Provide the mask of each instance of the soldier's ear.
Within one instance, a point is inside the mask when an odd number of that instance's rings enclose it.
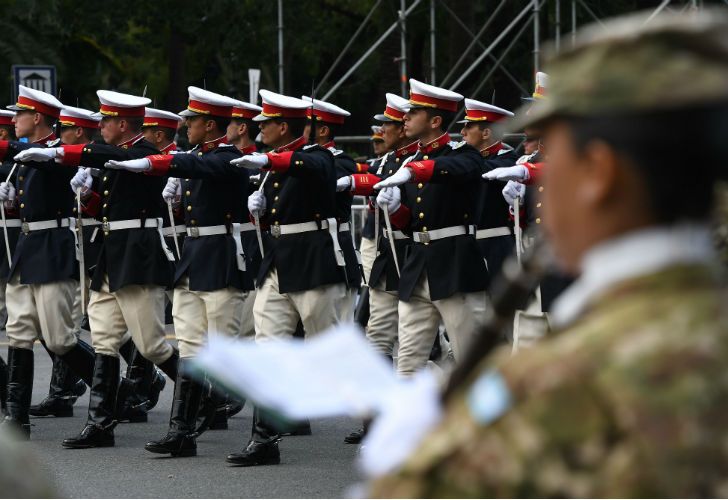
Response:
[[[443,126],[443,118],[439,115],[435,115],[430,118],[430,122],[431,128],[435,129],[440,128]]]
[[[41,114],[36,112],[33,117],[33,124],[36,126],[40,124],[43,119],[42,115]]]

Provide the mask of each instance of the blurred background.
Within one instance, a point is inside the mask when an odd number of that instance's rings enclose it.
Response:
[[[16,88],[13,66],[47,65],[55,67],[55,89],[64,103],[94,109],[98,106],[95,91],[100,88],[138,94],[145,91],[156,107],[176,111],[185,108],[189,84],[249,101],[249,69],[260,69],[260,87],[296,96],[309,93],[315,84],[317,97],[336,103],[353,113],[343,129],[343,135],[369,136],[372,115],[383,110],[385,92],[404,93],[403,81],[410,77],[455,90],[465,95],[513,110],[533,89],[533,76],[543,60],[546,41],[553,40],[560,46],[570,43],[573,28],[615,15],[642,9],[686,11],[712,2],[692,0],[219,0],[211,1],[132,0],[111,2],[59,0],[0,0],[0,94],[10,104]],[[25,71],[20,78],[33,77],[33,71]]]

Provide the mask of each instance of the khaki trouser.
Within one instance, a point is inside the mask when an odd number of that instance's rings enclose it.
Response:
[[[175,288],[172,312],[174,320],[175,333],[181,358],[189,358],[197,355],[206,343],[209,334],[218,334],[230,337],[236,337],[240,330],[241,311],[246,293],[234,288],[227,288],[211,291],[193,291],[189,289],[189,279],[185,276]]]
[[[257,290],[253,290],[248,292],[243,304],[241,311],[241,319],[240,332],[238,336],[242,338],[253,339],[255,338],[255,326],[253,314],[253,307],[257,294]]]
[[[108,276],[104,275],[100,291],[91,291],[88,311],[93,347],[97,353],[110,356],[118,356],[119,349],[125,340],[127,329],[135,345],[143,357],[156,364],[166,361],[173,353],[173,347],[165,340],[164,317],[164,287],[149,285],[127,285],[114,292],[110,292]]]
[[[354,316],[354,311],[357,295],[357,289],[352,289],[347,287],[344,292],[344,295],[338,300],[336,305],[337,311],[338,321],[342,323],[349,323],[353,322]]]
[[[77,344],[77,338],[74,332],[73,303],[77,288],[77,283],[74,279],[44,284],[30,285],[20,284],[17,272],[7,285],[6,298],[8,321],[6,329],[10,347],[32,349],[35,340],[42,337],[50,351],[60,355],[65,354]]]
[[[319,333],[336,324],[339,320],[336,305],[342,298],[346,289],[343,283],[321,286],[311,290],[281,294],[279,291],[277,270],[273,268],[259,289],[256,298],[253,308],[256,336],[256,341],[278,340],[291,338],[296,329],[300,317],[307,337]]]
[[[6,298],[6,294],[7,280],[3,279],[0,279],[0,329],[4,329],[8,318],[7,315]]]
[[[397,340],[398,332],[398,307],[399,299],[396,291],[385,291],[383,286],[378,286],[369,288],[369,302],[370,314],[366,330],[367,338],[375,349],[385,355],[393,357],[393,348]]]
[[[362,237],[360,245],[360,251],[363,271],[366,282],[368,285],[373,264],[376,258],[377,250],[374,239],[371,239]]]
[[[411,375],[426,366],[441,321],[444,323],[456,362],[462,359],[463,353],[477,329],[484,324],[486,311],[486,292],[480,292],[454,295],[445,299],[433,301],[430,298],[427,276],[423,275],[414,290],[409,302],[400,301],[398,306],[399,322],[398,374],[406,376]]]

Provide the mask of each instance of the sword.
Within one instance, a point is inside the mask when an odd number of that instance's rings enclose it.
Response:
[[[176,230],[176,226],[174,220],[173,209],[171,200],[167,200],[167,204],[169,220],[173,235],[174,243],[177,254],[178,260],[181,259],[181,255]]]
[[[522,255],[523,251],[522,242],[522,231],[520,223],[520,196],[515,197],[513,202],[514,216],[514,220],[515,224],[514,231],[516,243],[516,250],[517,262],[521,264]]]
[[[81,302],[81,310],[83,315],[86,315],[87,311],[86,298],[86,276],[84,248],[83,233],[82,216],[81,187],[79,187],[76,194],[77,208],[77,212],[78,216],[76,225],[78,233],[79,265]]]
[[[254,217],[256,234],[262,258],[264,255],[264,249],[261,230],[260,225],[260,218],[257,212],[253,215]],[[271,171],[267,171],[257,191],[258,192],[262,192],[262,191]]]
[[[12,267],[12,257],[10,248],[6,217],[4,205],[3,201],[0,205],[0,215],[2,219],[3,231],[5,242],[6,254],[8,262],[9,267]],[[7,177],[5,182],[8,183],[13,174],[17,166],[15,162]]]
[[[383,207],[384,217],[385,215],[386,230],[389,236],[388,238],[392,252],[393,258],[395,265],[396,271],[399,278],[400,275],[400,270],[396,250],[394,238],[394,234],[392,229],[389,211],[386,205]]]

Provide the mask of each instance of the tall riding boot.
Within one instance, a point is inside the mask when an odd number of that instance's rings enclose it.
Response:
[[[168,434],[160,440],[148,442],[145,446],[146,450],[155,453],[170,454],[174,457],[183,456],[195,456],[197,449],[195,428],[198,410],[204,386],[191,378],[183,366],[189,361],[180,360],[171,413]]]
[[[280,453],[278,445],[280,437],[274,429],[274,426],[267,422],[266,415],[255,406],[253,421],[253,429],[251,438],[242,452],[229,454],[225,461],[235,466],[275,465],[280,463]]]
[[[228,429],[227,414],[227,406],[228,397],[226,393],[223,393],[210,384],[208,384],[208,390],[203,397],[202,403],[198,414],[199,420],[197,429],[198,435],[207,430],[223,430]]]
[[[19,431],[21,436],[28,439],[30,435],[29,409],[32,391],[34,370],[34,354],[32,350],[9,347],[8,352],[7,412],[2,425],[14,428]]]
[[[122,380],[117,401],[119,421],[142,422],[147,422],[147,413],[157,404],[160,393],[167,382],[161,371],[145,358],[141,354],[132,343],[132,348],[129,355],[126,378]]]
[[[242,411],[244,407],[246,402],[246,398],[235,398],[229,397],[226,402],[225,409],[227,418],[230,418]]]
[[[161,363],[157,364],[158,368],[162,370],[171,380],[176,381],[178,372],[179,352],[175,347],[172,354],[168,359]]]
[[[6,411],[7,392],[8,378],[8,367],[4,360],[0,356],[0,409],[4,415]]]
[[[64,448],[81,448],[110,447],[114,446],[114,435],[113,430],[117,423],[115,419],[115,405],[119,382],[120,361],[118,357],[99,354],[97,352],[95,360],[93,379],[90,396],[87,422],[80,434],[73,438],[65,439],[62,444]]]
[[[43,344],[52,360],[53,364],[49,391],[49,395],[39,404],[30,407],[30,415],[42,417],[52,416],[59,417],[73,417],[73,406],[78,397],[85,393],[87,384],[91,384],[94,362],[94,353],[92,348],[80,339],[75,346],[65,354],[60,356],[52,352]]]

